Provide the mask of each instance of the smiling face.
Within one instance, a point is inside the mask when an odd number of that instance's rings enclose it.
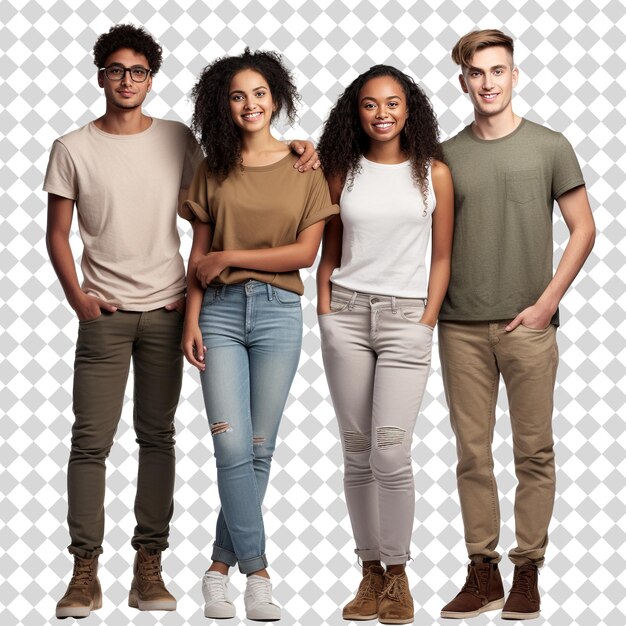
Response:
[[[232,78],[229,91],[230,112],[234,123],[244,132],[257,132],[269,128],[275,107],[267,81],[258,71],[247,69],[239,72]]]
[[[108,108],[128,110],[141,107],[152,85],[152,78],[151,74],[144,82],[135,82],[131,79],[130,72],[125,72],[120,81],[113,81],[108,79],[103,71],[98,71],[98,83],[104,90]],[[147,58],[142,54],[127,48],[120,48],[106,58],[105,67],[116,65],[127,68],[139,66],[150,70]]]
[[[381,76],[368,80],[361,89],[358,96],[359,116],[361,127],[371,140],[380,142],[399,141],[401,132],[404,127],[408,114],[404,90],[398,81],[390,76]]]
[[[502,114],[512,114],[512,92],[518,81],[518,69],[513,66],[513,60],[509,51],[502,46],[489,46],[478,51],[473,55],[469,67],[464,68],[459,78],[463,91],[468,94],[473,105],[476,116],[490,117]]]

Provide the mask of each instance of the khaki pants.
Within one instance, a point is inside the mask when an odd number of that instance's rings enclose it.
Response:
[[[345,496],[356,544],[356,553],[363,561],[382,560],[386,565],[403,564],[410,558],[410,546],[415,510],[415,493],[411,457],[412,435],[430,370],[433,328],[419,322],[424,310],[424,301],[420,299],[396,298],[352,292],[332,285],[331,313],[319,316],[323,361],[343,444]]]
[[[509,557],[517,566],[530,561],[542,566],[548,538],[547,532],[552,513],[555,493],[555,475],[552,430],[553,397],[558,357],[555,327],[551,325],[542,331],[520,326],[510,332],[505,331],[506,321],[491,322],[439,322],[439,345],[445,392],[450,411],[451,424],[456,437],[458,462],[457,479],[468,554],[472,559],[482,557],[499,560],[497,549],[500,527],[499,499],[493,468],[492,447],[499,379],[501,374],[507,390],[512,431],[515,470],[518,481],[514,506],[517,546],[509,552]]]
[[[133,420],[139,448],[139,463],[135,506],[136,526],[132,543],[135,549],[142,545],[148,549],[165,549],[168,545],[169,523],[173,510],[173,494],[175,474],[174,420],[182,379],[182,352],[180,348],[183,317],[177,312],[158,309],[150,312],[104,312],[94,320],[80,322],[75,361],[73,405],[75,420],[72,430],[71,450],[68,468],[68,524],[71,538],[70,553],[85,558],[101,554],[104,528],[105,462],[111,448],[121,414],[131,358],[134,366],[134,411]]]

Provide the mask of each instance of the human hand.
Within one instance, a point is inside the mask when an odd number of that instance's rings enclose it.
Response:
[[[164,308],[169,311],[176,311],[180,313],[180,314],[184,316],[186,307],[186,299],[183,295],[183,297],[171,303],[166,304]]]
[[[314,170],[320,167],[320,163],[318,154],[312,142],[304,140],[293,140],[288,145],[293,151],[300,155],[300,159],[294,164],[294,168],[298,169],[300,172],[304,172],[310,169]]]
[[[103,309],[110,312],[115,312],[117,307],[99,298],[85,293],[81,291],[69,303],[76,313],[79,321],[90,321],[100,317],[102,308]]]
[[[535,304],[521,311],[505,328],[506,331],[511,331],[518,327],[520,324],[531,329],[539,330],[547,328],[550,322],[554,312],[548,308],[536,302]]]
[[[225,261],[223,252],[210,252],[196,260],[196,278],[201,283],[202,287],[206,289],[213,279],[217,277],[228,266]]]
[[[204,355],[207,350],[203,344],[201,332],[198,323],[192,324],[186,322],[183,329],[181,345],[184,355],[188,362],[197,368],[201,371],[205,371],[206,367],[204,360]]]

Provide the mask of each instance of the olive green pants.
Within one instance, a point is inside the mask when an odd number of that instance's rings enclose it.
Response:
[[[182,381],[182,352],[180,347],[183,317],[176,311],[159,309],[147,312],[105,311],[95,320],[80,322],[75,360],[73,402],[75,420],[72,430],[71,449],[68,467],[68,523],[71,540],[69,552],[84,559],[101,554],[104,531],[105,463],[112,445],[122,410],[131,359],[133,364],[134,390],[134,428],[139,446],[137,488],[135,503],[136,526],[131,544],[137,549],[141,545],[149,549],[164,549],[168,546],[169,524],[173,510],[173,494],[175,474],[174,419]]]

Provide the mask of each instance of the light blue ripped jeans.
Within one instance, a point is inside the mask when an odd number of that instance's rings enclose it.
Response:
[[[241,572],[247,574],[267,567],[264,526],[262,516],[262,504],[268,481],[278,429],[290,388],[298,366],[302,340],[302,311],[298,294],[257,281],[206,289],[199,321],[206,349],[206,370],[201,375],[202,390],[214,445],[221,510],[218,518],[212,559],[233,566],[238,564]]]

